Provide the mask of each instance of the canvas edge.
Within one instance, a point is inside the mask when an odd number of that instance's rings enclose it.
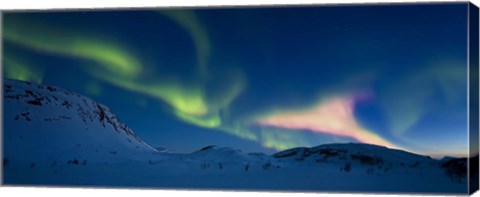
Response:
[[[468,55],[468,89],[468,115],[469,121],[468,125],[469,131],[469,146],[468,169],[468,193],[471,195],[479,190],[479,160],[478,156],[479,152],[479,84],[479,8],[471,2],[468,5],[468,43]]]
[[[3,103],[3,66],[4,68],[3,61],[3,18],[4,12],[0,10],[0,38],[1,36],[0,43],[0,77],[1,75],[0,84],[0,98],[2,98],[2,102],[0,104],[0,126],[0,156],[2,163],[1,161],[0,168],[0,186],[4,186],[4,176],[3,178],[4,170],[3,172],[4,166],[4,158],[3,154],[4,150],[3,144],[3,133],[4,135],[3,128],[4,124],[3,123],[3,108],[4,110]]]
[[[467,42],[468,76],[468,89],[469,93],[468,98],[468,108],[469,114],[468,119],[469,123],[469,134],[468,143],[469,147],[468,168],[468,192],[470,196],[479,190],[479,159],[473,157],[479,154],[479,141],[473,137],[479,137],[479,87],[480,85],[479,76],[479,8],[471,2],[468,2],[467,14],[468,22],[467,32],[468,38]],[[422,5],[445,4],[463,4],[467,1],[447,1],[437,2],[382,2],[331,4],[332,3],[277,5],[273,4],[255,5],[237,5],[215,6],[181,6],[159,7],[135,7],[127,8],[123,7],[113,8],[108,7],[102,8],[68,8],[34,9],[0,10],[0,38],[3,34],[3,15],[7,13],[25,12],[76,11],[115,11],[152,9],[156,8],[163,9],[188,9],[245,8],[266,8],[289,7],[310,7],[319,6],[323,7],[344,6],[385,6],[408,5]],[[2,162],[0,165],[0,186],[9,186],[4,184],[3,171],[3,101],[0,105],[0,138],[0,158],[2,158]],[[3,39],[0,39],[0,75],[2,78],[0,81],[0,97],[3,98]],[[361,192],[351,194],[382,194],[382,193]],[[388,193],[383,194],[403,194],[401,193]],[[73,188],[70,185],[63,188]],[[18,184],[16,187],[25,187]],[[245,190],[245,192],[252,191],[257,190]],[[90,187],[99,189],[102,187]],[[55,188],[62,188],[57,185]],[[416,194],[414,193],[403,193],[406,194]],[[43,186],[35,185],[40,188]],[[133,188],[123,188],[126,189],[135,189]],[[16,186],[10,185],[11,188]],[[456,195],[454,194],[445,194],[448,195]],[[82,186],[81,188],[89,188]],[[112,187],[104,187],[107,189]],[[212,191],[207,189],[206,191]],[[439,194],[431,193],[435,195]],[[265,191],[274,192],[267,190]]]
[[[0,8],[0,12],[7,13],[21,13],[50,12],[72,12],[79,11],[83,12],[94,11],[139,11],[155,9],[167,10],[184,9],[195,9],[199,10],[204,9],[239,9],[262,8],[293,8],[300,7],[298,8],[307,7],[340,7],[363,6],[394,6],[417,5],[436,5],[459,4],[470,4],[469,0],[448,0],[428,1],[430,0],[422,1],[385,1],[379,0],[375,2],[366,1],[340,2],[331,1],[333,2],[328,1],[309,3],[304,2],[294,3],[270,3],[248,4],[232,4],[218,5],[214,4],[210,5],[194,5],[196,4],[188,5],[159,5],[157,6],[153,5],[134,7],[136,6],[115,6],[93,7],[87,7],[83,6],[75,7],[67,7],[35,8],[4,9]]]

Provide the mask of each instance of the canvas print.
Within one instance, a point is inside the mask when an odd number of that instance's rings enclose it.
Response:
[[[478,190],[478,7],[467,2],[441,3],[271,6],[52,10],[6,11],[2,13],[2,184],[12,186],[41,186],[266,191],[468,194]]]

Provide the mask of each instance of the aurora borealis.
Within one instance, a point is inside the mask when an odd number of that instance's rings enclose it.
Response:
[[[338,136],[350,137],[362,143],[375,144],[392,148],[399,148],[376,135],[375,134],[365,130],[358,124],[353,116],[354,100],[350,98],[332,98],[323,102],[317,107],[310,111],[296,113],[276,114],[269,116],[264,120],[258,121],[262,125],[267,125],[277,127],[286,128],[292,130],[308,130],[316,132],[322,132]]]
[[[233,147],[250,152],[271,152],[299,146],[314,146],[325,143],[363,142],[437,156],[452,155],[467,155],[467,96],[466,4],[453,3],[449,4],[382,6],[378,5],[341,7],[217,8],[63,11],[11,12],[3,14],[3,76],[9,78],[53,85],[84,94],[108,106],[141,137],[148,143],[181,152],[189,152],[210,144]]]

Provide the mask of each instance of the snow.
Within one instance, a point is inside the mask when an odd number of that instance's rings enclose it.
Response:
[[[4,160],[4,185],[39,185],[83,187],[120,187],[249,190],[308,191],[363,192],[445,193],[467,194],[467,183],[464,177],[451,178],[441,166],[449,159],[435,160],[425,156],[368,144],[328,144],[310,148],[302,147],[287,150],[271,155],[260,153],[245,153],[230,147],[207,146],[197,151],[186,154],[174,153],[163,147],[153,148],[146,144],[105,106],[86,97],[60,88],[5,79],[3,88],[4,98]]]
[[[37,85],[16,81],[5,81],[4,90],[4,145],[5,149],[4,157],[10,158],[11,162],[22,162],[33,161],[42,162],[58,160],[59,163],[68,160],[107,161],[120,157],[133,159],[138,152],[151,153],[155,150],[146,144],[125,125],[119,122],[118,118],[106,107],[78,94],[50,86]],[[15,155],[22,155],[21,158]]]

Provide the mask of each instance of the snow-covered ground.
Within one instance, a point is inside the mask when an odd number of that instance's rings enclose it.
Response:
[[[146,144],[106,107],[78,94],[54,87],[4,79],[3,91],[4,95],[3,134],[4,139],[3,152],[4,177],[3,182],[8,185],[39,185],[117,187],[170,188],[257,190],[378,192],[433,193],[467,193],[467,183],[464,176],[448,175],[445,163],[450,160],[435,160],[428,157],[378,146],[363,144],[330,144],[309,148],[296,148],[269,155],[258,153],[247,153],[228,147],[207,146],[190,154],[173,153],[161,148],[153,148]]]

